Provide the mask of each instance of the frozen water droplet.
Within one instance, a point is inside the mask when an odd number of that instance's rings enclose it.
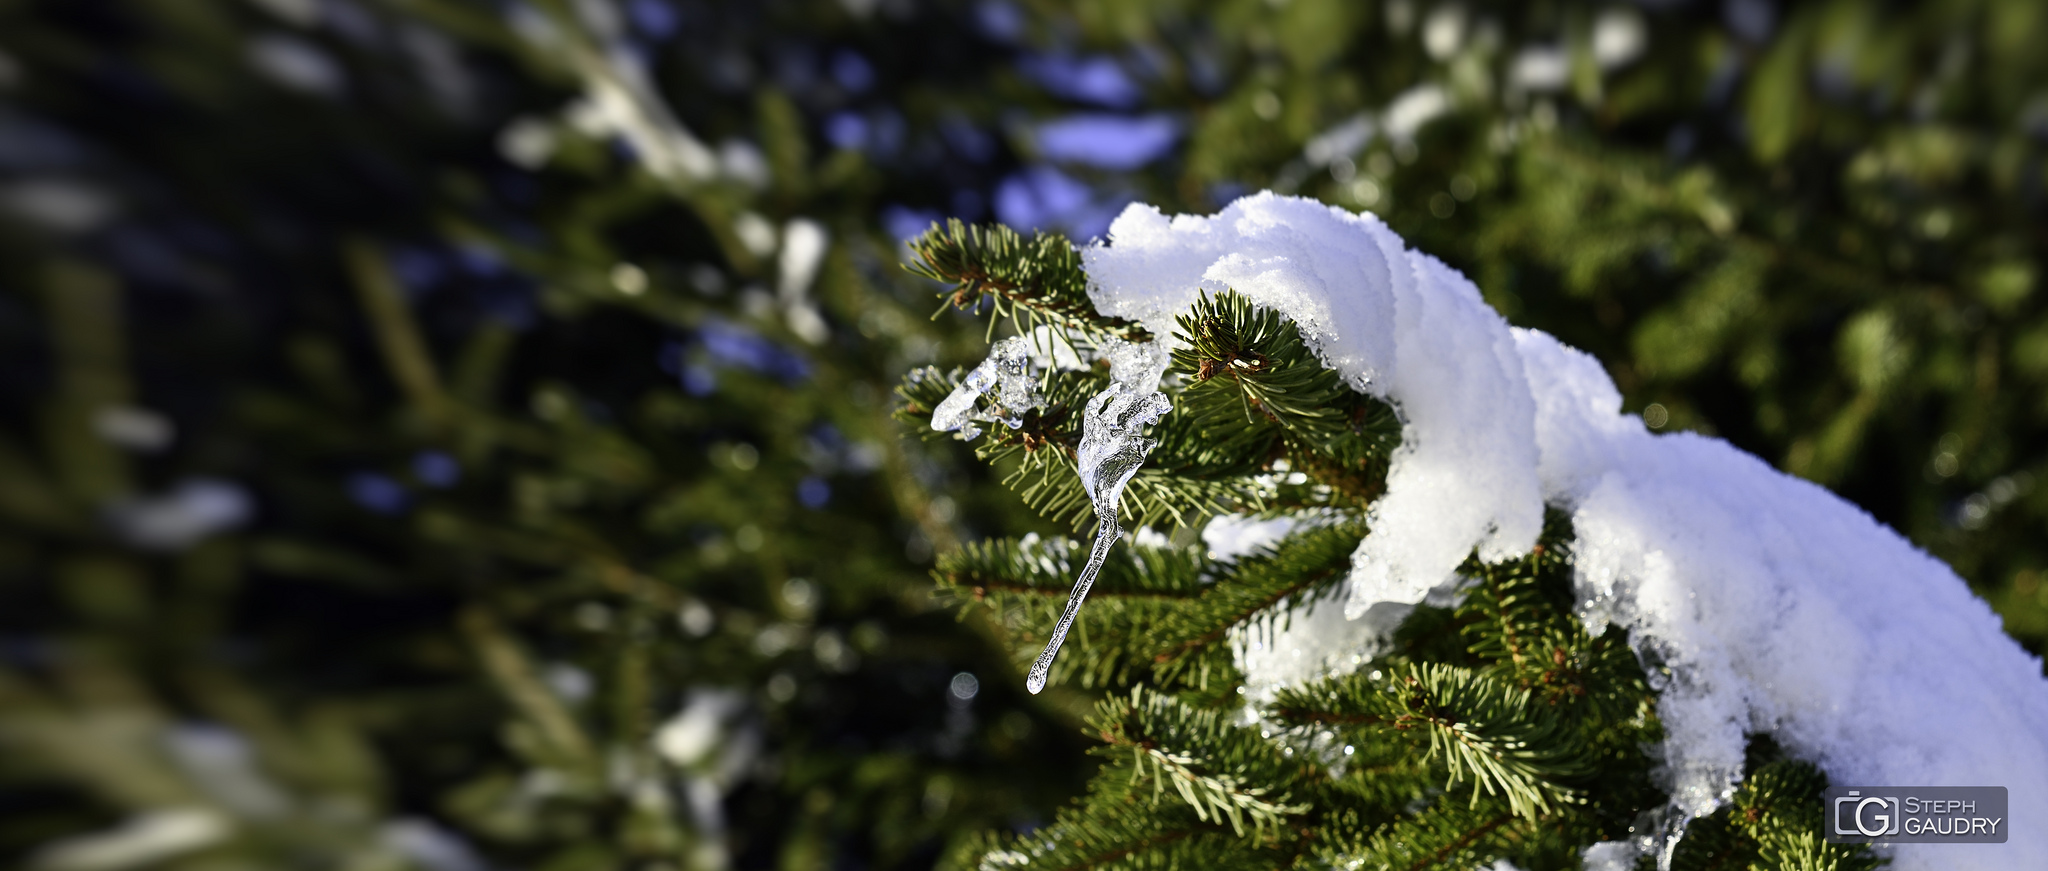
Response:
[[[1100,347],[1100,357],[1110,363],[1112,383],[1088,402],[1084,411],[1082,436],[1077,455],[1078,473],[1098,520],[1097,536],[1088,561],[1076,581],[1064,611],[1047,644],[1027,675],[1027,689],[1035,694],[1042,690],[1054,659],[1110,549],[1123,532],[1116,522],[1121,493],[1157,442],[1143,435],[1143,429],[1171,410],[1170,401],[1156,389],[1167,364],[1167,351],[1161,342],[1137,344],[1111,338]]]
[[[1033,354],[1029,340],[1023,337],[1012,337],[997,343],[983,362],[968,374],[959,386],[934,409],[931,425],[934,431],[957,431],[961,440],[973,440],[983,431],[974,421],[1000,422],[1014,429],[1022,427],[1022,416],[1030,409],[1044,407],[1045,401],[1037,392],[1031,368]],[[978,401],[993,392],[995,402],[985,410],[977,410]]]

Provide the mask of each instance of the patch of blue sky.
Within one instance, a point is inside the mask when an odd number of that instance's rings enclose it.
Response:
[[[1182,134],[1181,123],[1171,115],[1159,114],[1132,116],[1097,113],[1086,113],[1066,116],[1039,125],[1035,132],[1036,145],[1041,156],[1049,160],[1113,170],[1132,170],[1153,162],[1169,152]]]
[[[441,252],[432,247],[411,245],[398,245],[387,249],[386,259],[390,268],[404,290],[411,294],[417,294],[435,288],[450,274],[452,264]]]
[[[1024,57],[1018,61],[1018,70],[1053,94],[1067,99],[1113,108],[1129,108],[1138,104],[1143,96],[1141,89],[1114,58],[1103,55],[1037,54]]]
[[[901,241],[907,241],[924,233],[934,224],[942,221],[945,216],[935,209],[918,209],[898,204],[892,204],[883,208],[879,217],[885,230],[891,237]]]
[[[676,33],[681,23],[681,13],[667,0],[630,0],[627,5],[627,15],[634,25],[642,34],[655,41],[665,40]]]
[[[1025,232],[1034,229],[1061,229],[1078,241],[1095,237],[1106,231],[1110,222],[1130,200],[1129,196],[1099,195],[1085,183],[1048,165],[1029,166],[1004,179],[997,188],[994,207],[998,221]]]
[[[862,55],[850,50],[842,50],[834,54],[831,63],[831,74],[840,87],[853,94],[863,93],[874,85],[876,77],[873,67]]]
[[[428,486],[445,489],[459,483],[461,475],[461,464],[452,456],[443,451],[421,451],[413,459],[412,466],[413,478]]]
[[[349,476],[346,483],[349,497],[361,507],[372,512],[388,516],[394,516],[405,512],[409,506],[411,496],[402,485],[388,476],[371,472],[358,472]]]
[[[975,7],[975,24],[984,36],[996,42],[1013,43],[1021,41],[1025,35],[1026,21],[1024,14],[1015,3],[1004,0],[984,0]]]
[[[969,188],[955,189],[950,199],[954,215],[968,221],[977,221],[982,219],[986,204],[983,196],[979,191]]]
[[[824,132],[827,140],[836,148],[861,151],[883,155],[892,154],[902,147],[906,133],[906,126],[902,116],[887,108],[864,114],[849,110],[837,112],[827,117],[824,124]]]
[[[830,484],[818,476],[808,476],[800,480],[797,487],[797,498],[804,507],[814,510],[822,508],[829,502],[831,493]]]
[[[746,369],[791,383],[802,381],[810,375],[809,364],[804,358],[745,327],[716,320],[707,320],[699,330],[696,338],[713,364]]]
[[[679,376],[680,383],[687,394],[696,397],[708,396],[717,389],[717,375],[710,367],[694,364],[686,364]]]
[[[836,148],[844,150],[860,150],[865,148],[869,140],[870,126],[867,120],[857,112],[841,111],[828,117],[824,126],[824,133],[828,141]]]
[[[968,120],[957,116],[943,119],[939,124],[940,134],[954,152],[972,163],[982,163],[994,156],[997,146],[995,138]]]
[[[464,244],[455,248],[454,253],[457,265],[468,275],[480,277],[494,276],[506,271],[507,267],[503,257],[494,249],[479,244]]]

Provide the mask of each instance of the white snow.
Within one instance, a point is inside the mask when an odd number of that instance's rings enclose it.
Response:
[[[785,310],[786,321],[792,332],[809,344],[820,345],[829,338],[829,329],[811,297],[810,292],[829,247],[829,235],[822,223],[810,218],[798,217],[787,222],[782,233],[782,246],[778,263],[777,295]]]
[[[169,447],[175,438],[175,426],[169,418],[157,412],[137,406],[121,404],[112,404],[100,408],[93,414],[92,425],[94,433],[105,442],[125,449],[142,453],[154,453]]]
[[[1202,539],[1208,550],[1208,556],[1213,560],[1232,561],[1276,542],[1293,532],[1301,523],[1296,517],[1285,515],[1262,519],[1247,515],[1220,515],[1203,527]]]
[[[1703,814],[1725,799],[1740,775],[1745,732],[1767,732],[1843,786],[2006,785],[2013,820],[2048,820],[2048,688],[2038,662],[2002,633],[1999,620],[1953,572],[1850,504],[1714,439],[1683,433],[1656,435],[1621,410],[1621,396],[1597,361],[1539,332],[1510,328],[1462,275],[1405,246],[1379,219],[1264,193],[1240,200],[1214,216],[1168,216],[1135,204],[1111,225],[1107,242],[1084,250],[1095,305],[1105,314],[1137,319],[1163,338],[1200,290],[1233,289],[1296,320],[1322,360],[1359,389],[1394,403],[1406,425],[1384,496],[1371,511],[1372,530],[1355,555],[1347,612],[1358,616],[1379,603],[1413,603],[1446,584],[1466,553],[1496,560],[1526,553],[1536,539],[1545,501],[1570,512],[1577,532],[1577,583],[1582,615],[1595,628],[1610,621],[1626,628],[1637,651],[1671,669],[1659,689],[1667,783],[1681,814]],[[1242,655],[1248,681],[1274,684],[1362,657],[1377,636],[1339,626],[1325,610],[1303,613],[1268,640],[1298,657]],[[1910,869],[2048,868],[2048,830],[2020,824],[2002,848],[1898,845],[1895,868]]]
[[[1625,841],[1610,841],[1597,843],[1586,848],[1582,853],[1584,871],[1631,871],[1638,855],[1635,845]]]
[[[1199,292],[1231,289],[1294,320],[1324,363],[1364,391],[1398,403],[1404,422],[1404,443],[1394,458],[1386,496],[1373,508],[1372,532],[1354,557],[1353,589],[1346,611],[1355,617],[1376,601],[1415,602],[1450,576],[1476,544],[1488,560],[1526,552],[1540,533],[1543,509],[1533,431],[1533,402],[1506,322],[1482,301],[1474,285],[1433,258],[1403,249],[1400,239],[1377,220],[1300,199],[1260,195],[1240,200],[1215,217],[1167,217],[1149,206],[1133,205],[1110,228],[1111,243],[1083,252],[1101,312],[1142,321],[1156,335],[1171,336],[1173,316],[1191,306]]]
[[[176,487],[163,495],[150,497],[127,496],[110,503],[104,511],[105,520],[120,537],[137,548],[160,551],[181,551],[215,534],[243,526],[254,513],[253,498],[240,486],[232,482],[209,478],[191,478],[180,482]]]
[[[65,838],[40,847],[27,861],[27,867],[35,871],[121,871],[153,864],[215,844],[233,834],[233,823],[216,810],[198,807],[154,811],[137,815],[109,830]]]
[[[1269,702],[1280,689],[1329,675],[1352,671],[1382,651],[1384,642],[1414,607],[1406,603],[1378,603],[1356,619],[1347,618],[1340,602],[1325,599],[1307,602],[1285,602],[1270,611],[1278,619],[1256,625],[1232,627],[1229,639],[1239,665],[1246,675],[1245,698],[1256,705]],[[1306,512],[1263,519],[1247,515],[1220,515],[1205,525],[1201,534],[1211,559],[1232,562],[1265,549],[1297,531],[1342,520],[1333,512]],[[1458,588],[1455,580],[1431,594],[1432,603],[1443,604]]]

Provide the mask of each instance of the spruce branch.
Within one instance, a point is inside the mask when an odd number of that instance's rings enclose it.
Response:
[[[387,367],[417,413],[430,423],[443,424],[449,413],[448,404],[435,364],[411,310],[405,303],[403,292],[379,250],[367,239],[352,236],[341,244],[341,254],[357,290],[359,300],[370,322]]]
[[[1203,822],[1228,819],[1234,832],[1243,836],[1245,822],[1248,817],[1256,830],[1278,825],[1282,817],[1307,810],[1307,805],[1284,805],[1266,799],[1267,789],[1245,785],[1229,774],[1214,775],[1202,773],[1204,759],[1181,752],[1165,750],[1155,747],[1137,747],[1135,751],[1135,767],[1137,776],[1154,778],[1156,794],[1163,785],[1170,784]]]
[[[1866,871],[1886,864],[1865,845],[1829,844],[1822,837],[1824,814],[1821,798],[1828,779],[1816,766],[1804,761],[1781,758],[1753,766],[1729,803],[1709,816],[1693,821],[1672,857],[1672,871],[1729,871],[1733,869],[1814,869],[1818,871]]]
[[[966,856],[980,858],[972,865],[979,871],[1086,871],[1113,868],[1123,871],[1173,871],[1193,867],[1253,869],[1283,867],[1274,861],[1280,852],[1237,836],[1223,825],[1196,820],[1192,813],[1181,812],[1171,824],[1159,825],[1145,802],[1123,801],[1113,810],[1099,801],[1091,801],[1087,811],[1065,809],[1054,823],[1026,834],[973,841]]]
[[[1462,869],[1477,866],[1500,853],[1499,844],[1492,843],[1503,834],[1502,829],[1517,824],[1517,814],[1488,810],[1446,808],[1404,819],[1377,832],[1354,857],[1364,866],[1415,871],[1430,869]]]
[[[1223,511],[1291,511],[1306,522],[1296,533],[1232,561],[1211,561],[1196,547],[1138,547],[1104,566],[1093,607],[1074,625],[1078,650],[1057,665],[1060,677],[1090,687],[1129,687],[1101,705],[1093,719],[1108,761],[1082,799],[1037,833],[983,841],[982,867],[1173,868],[1195,861],[1222,868],[1289,867],[1301,861],[1394,868],[1461,868],[1502,856],[1537,867],[1569,862],[1582,844],[1619,837],[1642,811],[1666,800],[1649,783],[1643,747],[1659,735],[1650,689],[1620,629],[1593,636],[1572,613],[1572,530],[1563,513],[1551,512],[1538,546],[1526,557],[1490,564],[1468,558],[1460,573],[1475,582],[1456,607],[1416,607],[1371,670],[1284,690],[1262,713],[1290,733],[1278,739],[1221,719],[1237,700],[1213,679],[1238,675],[1229,640],[1262,631],[1337,590],[1365,528],[1359,511],[1379,495],[1402,430],[1395,412],[1326,369],[1295,324],[1230,291],[1203,297],[1178,321],[1169,392],[1176,411],[1152,429],[1159,442],[1125,493],[1126,517],[1189,524]],[[1057,299],[1083,300],[1086,286],[1071,248],[1031,250],[1016,234],[981,236],[956,223],[925,235],[916,271],[960,284],[951,303],[972,308],[986,295],[1023,330],[1052,323],[1081,346],[1110,331]],[[1028,505],[1055,520],[1090,516],[1074,462],[1082,406],[1109,383],[1099,366],[1043,373],[1039,404],[1017,426],[989,425],[974,447]],[[1035,638],[1053,626],[1083,550],[1075,541],[1059,539],[983,542],[942,558],[936,578],[957,604],[995,607],[1004,627]],[[1701,820],[1698,849],[1736,845],[1713,855],[1755,858],[1769,845],[1789,861],[1823,860],[1813,826],[1748,831],[1721,820]],[[931,411],[956,389],[964,374],[925,368],[904,381],[897,418],[928,430]],[[1031,255],[1054,267],[1035,292],[1011,294],[964,264],[1008,257],[1015,275]],[[1073,274],[1051,280],[1063,255]],[[1469,782],[1470,794],[1443,794]]]
[[[1229,658],[1224,642],[1232,629],[1242,627],[1258,632],[1262,620],[1277,619],[1278,606],[1287,602],[1309,603],[1334,594],[1349,568],[1351,554],[1366,531],[1362,521],[1344,520],[1328,525],[1315,525],[1237,560],[1228,582],[1213,585],[1174,615],[1176,619],[1154,632],[1152,660],[1158,664],[1162,679],[1177,679],[1211,658]]]
[[[1040,389],[1046,405],[1023,415],[1021,428],[990,424],[975,442],[977,458],[1002,471],[1002,484],[1021,495],[1027,506],[1056,523],[1070,523],[1077,529],[1095,519],[1074,458],[1080,441],[1082,410],[1087,402],[1109,385],[1107,368],[1098,366],[1086,371],[1054,371],[1046,373]],[[1136,525],[1186,525],[1220,512],[1263,508],[1264,498],[1256,479],[1258,463],[1214,448],[1175,413],[1153,428],[1159,442],[1124,492],[1121,515]],[[931,412],[961,383],[966,373],[927,367],[911,371],[899,386],[895,417],[931,440],[951,439],[954,434],[930,429]]]
[[[1388,460],[1400,441],[1400,423],[1390,406],[1355,390],[1316,356],[1294,323],[1230,290],[1212,297],[1205,292],[1189,312],[1178,317],[1173,365],[1188,381],[1176,409],[1216,450],[1273,459],[1285,456],[1292,468],[1331,490],[1341,504],[1363,508],[1383,491]]]
[[[1335,726],[1364,740],[1390,740],[1402,737],[1425,748],[1431,760],[1440,760],[1446,788],[1467,781],[1473,782],[1472,806],[1477,807],[1483,797],[1502,797],[1513,814],[1533,821],[1554,810],[1584,802],[1583,795],[1573,782],[1592,772],[1583,740],[1545,707],[1530,705],[1530,693],[1474,670],[1437,663],[1424,663],[1400,668],[1383,687],[1367,676],[1351,675],[1281,692],[1269,713],[1280,722],[1304,726]]]
[[[1078,677],[1084,686],[1112,686],[1130,679],[1142,668],[1163,685],[1206,689],[1218,677],[1237,675],[1228,641],[1234,628],[1258,632],[1265,621],[1279,620],[1278,604],[1315,601],[1335,593],[1349,565],[1349,555],[1365,532],[1362,522],[1339,518],[1329,524],[1314,525],[1231,563],[1218,565],[1204,556],[1201,548],[1130,544],[1130,559],[1114,559],[1104,564],[1091,607],[1083,611],[1075,628],[1083,653],[1059,671],[1068,678]],[[962,607],[994,607],[1005,625],[1023,637],[1041,637],[1051,628],[1086,547],[1067,538],[998,539],[972,544],[941,557],[934,576],[944,592]]]
[[[1098,833],[1093,840],[1108,843],[1100,852],[1075,856],[1051,867],[1056,871],[1083,871],[1115,865],[1129,859],[1138,859],[1149,852],[1174,846],[1188,838],[1206,833],[1199,827],[1183,827],[1132,838],[1106,838]],[[1010,869],[1037,869],[1045,866],[1042,855],[1029,855],[1024,852],[994,847],[978,851],[981,856],[977,871],[1006,871]],[[1065,832],[1056,830],[1046,833],[1056,840],[1051,843],[1060,843]],[[1143,867],[1162,863],[1135,861],[1128,863]],[[1087,840],[1076,839],[1067,843],[1085,847]]]
[[[1119,686],[1151,666],[1149,636],[1203,590],[1208,562],[1198,547],[1160,547],[1131,542],[1128,557],[1106,561],[1096,582],[1089,607],[1082,610],[1072,631],[1078,643],[1054,664],[1052,680],[1092,687]],[[1021,640],[1012,650],[1022,664],[1035,651],[1020,639],[1043,639],[1058,620],[1074,576],[1087,556],[1087,546],[1063,537],[1031,539],[995,539],[972,544],[940,556],[934,575],[943,595],[963,608],[989,607],[1005,630]]]
[[[1587,772],[1576,737],[1530,706],[1527,691],[1507,688],[1481,674],[1439,664],[1422,666],[1403,678],[1400,698],[1406,709],[1394,720],[1393,729],[1422,728],[1428,736],[1431,756],[1445,759],[1452,785],[1470,778],[1475,784],[1472,802],[1476,805],[1481,791],[1506,797],[1514,814],[1532,820],[1557,804],[1581,801],[1578,791],[1558,782]]]
[[[1282,787],[1255,785],[1260,782],[1286,784],[1300,775],[1300,767],[1289,764],[1274,746],[1247,727],[1225,724],[1223,711],[1196,709],[1177,698],[1139,686],[1132,689],[1128,699],[1111,697],[1099,706],[1093,724],[1109,746],[1131,750],[1132,782],[1151,781],[1155,800],[1169,784],[1201,821],[1228,821],[1236,834],[1243,836],[1247,820],[1257,835],[1273,837],[1286,817],[1306,813],[1309,804],[1288,804],[1289,793]]]
[[[1023,539],[994,539],[968,544],[957,551],[941,555],[934,576],[943,589],[978,600],[1003,593],[1026,593],[1045,599],[1064,597],[1087,547],[1067,537],[1039,538],[1034,536]],[[1197,547],[1156,547],[1132,542],[1130,559],[1104,563],[1090,601],[1187,600],[1203,591],[1202,574],[1208,563]]]
[[[1041,324],[1088,333],[1105,334],[1132,341],[1151,341],[1152,335],[1134,321],[1100,315],[1087,295],[1088,282],[1077,248],[1062,234],[1039,231],[1029,239],[1002,225],[973,227],[955,218],[932,228],[908,244],[916,259],[906,267],[911,273],[953,285],[939,311],[949,307],[977,313],[984,299],[992,301],[994,318],[1011,317],[1020,333],[1027,333]]]
[[[1191,867],[1241,869],[1288,867],[1299,850],[1287,841],[1297,830],[1279,828],[1242,833],[1231,828],[1225,816],[1208,811],[1206,820],[1184,801],[1163,801],[1151,777],[1137,775],[1130,747],[1111,744],[1095,751],[1108,759],[1103,769],[1093,778],[1085,795],[1057,811],[1051,824],[1023,833],[986,834],[969,842],[957,865],[974,865],[983,871],[1090,871],[1104,867],[1129,871],[1169,871]],[[1099,728],[1130,716],[1130,700],[1118,695],[1105,702],[1090,721]]]
[[[1596,638],[1572,612],[1572,530],[1564,513],[1553,509],[1547,514],[1545,531],[1531,554],[1492,565],[1470,558],[1459,572],[1476,582],[1456,609],[1453,619],[1472,659],[1484,665],[1493,675],[1530,691],[1533,700],[1554,708],[1569,718],[1588,718],[1597,723],[1616,723],[1636,717],[1650,691],[1623,632],[1612,628]]]

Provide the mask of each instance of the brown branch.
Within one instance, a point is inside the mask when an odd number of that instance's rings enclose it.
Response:
[[[1057,871],[1075,871],[1079,869],[1098,867],[1110,863],[1139,851],[1159,846],[1189,837],[1195,834],[1200,830],[1191,828],[1162,833],[1142,842],[1092,856],[1082,860],[1076,864],[1066,866]]]
[[[1312,711],[1280,707],[1274,709],[1272,713],[1281,718],[1311,723],[1349,725],[1382,723],[1387,722],[1385,718],[1370,714],[1348,714],[1325,711]]]
[[[1498,579],[1490,571],[1487,575],[1487,585],[1495,600],[1500,605],[1497,611],[1498,620],[1502,627],[1503,643],[1511,658],[1516,672],[1521,673],[1524,667],[1523,647],[1518,638],[1514,623],[1508,612],[1508,606],[1504,603]]]
[[[1065,597],[1071,594],[1070,587],[1035,586],[974,573],[965,574],[953,572],[945,574],[947,584],[970,590],[977,600],[985,598],[987,592],[992,590],[1043,595],[1047,597]],[[1121,592],[1097,588],[1090,594],[1098,598],[1104,596],[1126,599],[1185,600],[1196,597],[1198,592],[1185,593],[1165,592]]]
[[[1498,817],[1468,832],[1457,840],[1437,851],[1428,858],[1409,866],[1405,871],[1417,871],[1437,865],[1453,853],[1464,848],[1500,826],[1512,821],[1514,817],[1510,814]]]
[[[1155,656],[1155,662],[1164,663],[1179,657],[1196,648],[1209,644],[1220,638],[1234,625],[1294,594],[1323,581],[1336,574],[1337,568],[1326,568],[1306,574],[1299,582],[1287,586],[1245,608],[1241,608],[1216,628],[1176,646]]]

